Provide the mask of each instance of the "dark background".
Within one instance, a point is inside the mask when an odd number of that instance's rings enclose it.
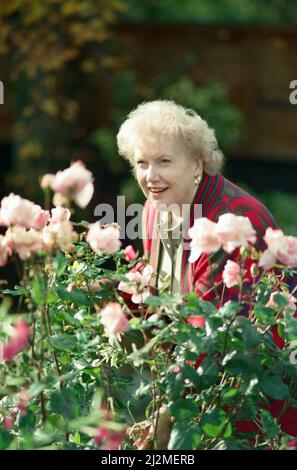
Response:
[[[77,210],[75,217],[92,221],[95,206],[101,202],[115,203],[117,194],[126,195],[126,203],[144,200],[132,177],[127,162],[117,155],[116,134],[127,113],[140,102],[158,98],[174,99],[179,103],[195,109],[215,130],[220,145],[226,157],[224,174],[262,200],[268,207],[287,234],[297,235],[296,165],[297,161],[297,106],[290,103],[290,82],[297,79],[297,2],[293,0],[223,0],[219,1],[189,0],[139,1],[133,0],[53,0],[49,2],[30,0],[21,2],[0,0],[0,77],[5,89],[5,103],[0,106],[0,153],[1,157],[0,196],[14,192],[42,204],[44,199],[38,181],[42,174],[66,168],[70,162],[80,158],[94,174],[96,185],[94,198],[86,211]]]

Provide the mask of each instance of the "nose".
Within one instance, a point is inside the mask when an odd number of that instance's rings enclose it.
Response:
[[[156,167],[153,165],[149,165],[147,169],[146,176],[146,181],[149,182],[159,181],[160,177]]]

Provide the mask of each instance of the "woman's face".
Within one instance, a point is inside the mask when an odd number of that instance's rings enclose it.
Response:
[[[169,209],[168,206],[176,204],[181,208],[182,204],[190,204],[195,194],[197,186],[194,183],[194,178],[202,173],[202,160],[195,161],[188,156],[186,148],[175,138],[163,138],[162,140],[158,139],[139,141],[134,153],[135,171],[136,177],[139,184],[146,197],[149,201],[163,210]]]

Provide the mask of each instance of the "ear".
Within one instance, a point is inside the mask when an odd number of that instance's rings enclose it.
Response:
[[[203,159],[199,157],[198,158],[197,163],[195,167],[195,174],[197,174],[197,176],[201,175],[203,171]]]

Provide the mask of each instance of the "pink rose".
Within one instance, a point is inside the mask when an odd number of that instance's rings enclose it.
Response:
[[[36,218],[32,227],[33,228],[37,230],[42,230],[46,225],[48,221],[49,217],[49,211],[41,210]]]
[[[120,235],[120,232],[118,228],[112,225],[108,225],[101,227],[99,222],[89,225],[88,233],[86,239],[89,244],[95,253],[101,256],[104,252],[112,254],[117,252],[120,248],[122,243],[119,239]]]
[[[116,431],[112,430],[109,433],[107,438],[101,447],[101,450],[118,450],[120,445],[122,442],[125,436],[125,430]]]
[[[293,312],[297,311],[296,310],[296,307],[297,301],[296,297],[290,294],[288,296],[288,305],[287,307]]]
[[[63,206],[61,207],[67,206],[69,201],[68,198],[63,195],[59,193],[55,193],[52,201],[53,205],[57,207],[58,206]]]
[[[93,177],[91,172],[85,168],[83,161],[77,161],[65,170],[57,172],[50,184],[53,191],[72,200],[81,208],[85,208],[89,204],[94,192]]]
[[[9,431],[13,428],[16,417],[14,414],[11,413],[4,417],[3,424],[4,428]]]
[[[12,249],[10,241],[5,236],[1,235],[0,236],[0,267],[5,266],[7,263],[8,257],[11,256],[12,252]]]
[[[101,322],[105,329],[107,336],[112,336],[118,333],[122,333],[127,331],[129,327],[128,319],[123,312],[121,305],[118,303],[108,303],[106,307],[102,309],[100,313],[101,317]]]
[[[192,240],[190,244],[191,249],[191,253],[189,258],[189,262],[193,263],[199,258],[202,253],[210,254],[217,251],[221,246],[221,242],[217,234],[216,229],[216,224],[208,219],[204,217],[196,219],[193,226],[188,231],[189,235]]]
[[[275,255],[275,257],[278,257],[278,254],[282,251],[286,252],[287,248],[287,242],[286,237],[283,232],[282,230],[277,229],[277,230],[270,227],[266,229],[266,231],[265,235],[263,238],[267,245],[267,247],[271,253]]]
[[[146,298],[150,295],[149,286],[153,273],[153,268],[149,264],[143,269],[142,273],[138,272],[132,272],[125,274],[125,278],[129,281],[121,281],[118,286],[118,290],[132,295],[131,301],[136,304],[144,303]]]
[[[18,225],[27,228],[33,228],[37,230],[41,230],[46,224],[48,220],[49,216],[49,211],[44,211],[40,206],[35,204],[30,201],[12,193],[8,196],[3,198],[1,202],[0,215],[1,223],[6,226],[13,225]]]
[[[236,285],[239,285],[241,281],[241,272],[240,267],[236,262],[229,260],[227,260],[227,261],[224,268],[223,275],[223,280],[226,285],[227,288],[230,288]]]
[[[275,295],[279,293],[280,292],[274,292],[272,293],[271,293],[270,297],[267,303],[266,304],[267,307],[278,308],[278,306],[276,302],[274,300]]]
[[[293,268],[297,266],[297,238],[290,236],[285,236],[282,230],[275,230],[271,228],[267,228],[264,238],[267,245],[267,249],[263,252],[260,258],[259,266],[267,270],[273,267],[278,259],[281,263]]]
[[[52,209],[51,212],[50,224],[56,223],[60,223],[65,221],[69,221],[71,216],[71,214],[70,210],[64,207],[60,206],[57,207]]]
[[[259,262],[259,266],[267,270],[273,267],[276,262],[281,250],[284,254],[286,252],[288,245],[286,238],[282,230],[276,230],[269,227],[266,231],[265,235],[263,238],[267,245],[267,249],[262,253]]]
[[[4,360],[9,360],[13,358],[17,354],[24,349],[29,345],[29,339],[31,335],[31,330],[27,323],[23,321],[21,321],[14,326],[14,331],[13,335],[8,342],[4,345],[3,356]]]
[[[45,251],[50,252],[55,251],[60,249],[64,251],[71,251],[74,247],[73,243],[78,239],[78,235],[73,229],[72,223],[68,220],[63,220],[65,221],[51,223],[43,229],[42,234],[42,240]]]
[[[44,174],[40,182],[40,185],[42,189],[50,188],[54,182],[55,176],[54,174]]]
[[[92,295],[96,293],[96,292],[100,292],[103,288],[104,287],[110,286],[112,285],[112,281],[110,279],[106,278],[102,278],[99,280],[94,282],[90,287],[90,291]]]
[[[23,227],[19,226],[15,226],[8,229],[5,235],[11,247],[18,255],[22,260],[26,260],[30,258],[32,254],[37,253],[43,250],[42,233],[33,229],[27,230]]]
[[[204,317],[197,315],[191,315],[187,318],[187,322],[191,324],[192,326],[196,328],[199,327],[204,327],[205,325],[205,321]]]
[[[233,252],[235,248],[245,246],[249,243],[255,244],[256,240],[256,232],[252,225],[249,217],[237,216],[231,213],[227,213],[220,216],[217,223],[216,228],[216,232],[223,246],[223,249],[228,253]]]
[[[289,236],[286,237],[287,243],[287,247],[285,252],[281,250],[278,257],[279,261],[284,264],[291,268],[293,268],[297,267],[297,237]]]
[[[297,300],[293,295],[289,294],[287,295],[281,292],[274,291],[276,292],[272,292],[268,301],[266,304],[267,307],[271,307],[277,309],[279,308],[277,303],[275,302],[274,298],[276,294],[280,294],[285,296],[287,298],[288,302],[287,308],[293,312],[297,311],[296,310],[296,306]]]
[[[123,440],[125,436],[125,429],[120,430],[116,431],[111,429],[109,429],[106,427],[100,427],[97,431],[96,435],[94,436],[94,440],[97,445],[100,446],[101,451],[102,450],[118,450],[119,447]],[[104,418],[110,422],[111,418]]]
[[[267,249],[261,254],[261,256],[259,262],[259,267],[263,267],[266,270],[268,270],[273,267],[276,262],[276,258],[277,259],[275,255]]]
[[[282,250],[287,248],[287,244],[286,237],[283,231],[281,230],[276,230],[270,227],[268,227],[265,233],[264,240],[266,243],[269,250],[272,253],[276,256]]]
[[[136,253],[132,245],[128,245],[125,249],[125,257],[126,261],[130,262],[134,260],[136,257]]]
[[[96,434],[94,438],[95,441],[98,446],[100,446],[105,439],[108,438],[111,432],[108,428],[104,427],[102,427],[98,429]]]
[[[122,429],[118,430],[111,429],[105,426],[101,426],[103,427],[98,428],[95,435],[94,434],[94,439],[95,443],[99,446],[101,450],[117,450],[125,437],[126,429]],[[103,419],[106,423],[108,422],[112,422],[113,418],[112,412],[106,408],[105,404],[101,404],[100,410],[103,414]]]

